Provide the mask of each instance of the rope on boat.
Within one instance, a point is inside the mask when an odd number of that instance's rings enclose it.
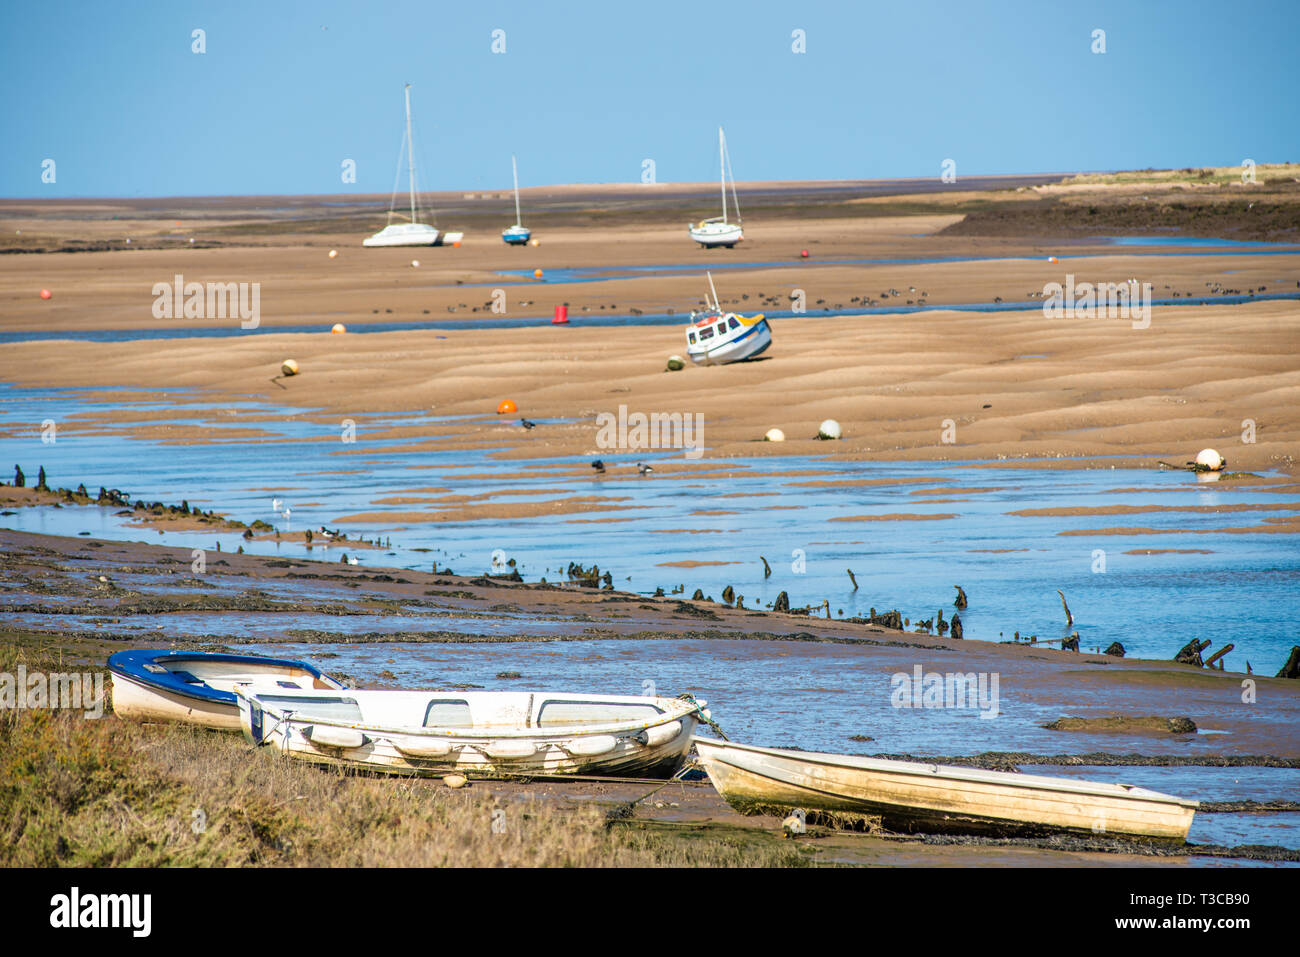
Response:
[[[636,805],[646,800],[667,786],[674,783],[680,783],[682,776],[693,768],[693,764],[687,763],[669,778],[641,797],[620,804],[605,814],[607,823],[629,818],[633,815]]]
[[[683,692],[677,696],[679,700],[682,700],[694,705],[694,713],[697,715],[701,722],[707,725],[725,741],[730,741],[730,738],[725,734],[717,723],[713,720],[704,707],[692,693],[688,692]]]

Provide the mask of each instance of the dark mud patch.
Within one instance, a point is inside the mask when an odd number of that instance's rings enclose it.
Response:
[[[1130,716],[1115,715],[1101,718],[1063,717],[1042,726],[1048,730],[1093,733],[1142,734],[1181,734],[1196,733],[1197,727],[1191,719],[1186,717]]]

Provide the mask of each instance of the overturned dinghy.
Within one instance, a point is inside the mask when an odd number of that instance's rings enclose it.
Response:
[[[1184,841],[1199,803],[1128,785],[833,754],[772,749],[697,737],[694,743],[712,784],[727,802],[741,811],[764,811],[775,807],[879,815],[887,829],[904,832],[1034,835],[1058,831]]]
[[[341,690],[345,686],[307,662],[250,655],[141,649],[118,652],[109,658],[114,712],[121,718],[143,721],[175,721],[224,730],[239,730],[239,711],[234,690],[237,684],[256,689],[296,690],[300,689]]]
[[[391,772],[440,776],[452,771],[470,776],[606,775],[669,778],[684,762],[699,715],[707,716],[703,702],[675,698],[510,692],[356,691],[331,693],[237,689],[241,728],[254,745],[268,745],[303,760]]]

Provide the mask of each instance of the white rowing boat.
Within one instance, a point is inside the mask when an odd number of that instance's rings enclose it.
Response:
[[[242,730],[254,745],[267,745],[302,760],[408,774],[443,775],[452,771],[471,776],[533,775],[607,775],[667,778],[684,763],[698,715],[707,715],[703,702],[673,698],[550,693],[422,691],[265,692],[236,688]]]
[[[695,746],[713,785],[727,802],[741,811],[761,811],[772,807],[879,815],[886,827],[894,831],[1012,834],[1032,834],[1058,831],[1178,840],[1185,840],[1198,803],[1134,786],[842,755],[773,749],[696,737]]]
[[[159,722],[172,721],[225,730],[239,730],[239,714],[234,689],[237,685],[264,690],[316,689],[329,691],[343,689],[344,685],[307,662],[254,655],[139,649],[114,653],[109,660],[115,714],[129,720]]]

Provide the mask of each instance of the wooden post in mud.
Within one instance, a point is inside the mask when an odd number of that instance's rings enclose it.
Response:
[[[1212,668],[1217,661],[1235,648],[1235,644],[1229,643],[1205,661],[1206,668]]]
[[[1067,627],[1072,626],[1074,621],[1064,595],[1062,591],[1058,589],[1057,591],[1067,618]]]
[[[859,587],[853,572],[852,569],[846,569],[848,575],[853,585],[853,590],[856,591]]]

